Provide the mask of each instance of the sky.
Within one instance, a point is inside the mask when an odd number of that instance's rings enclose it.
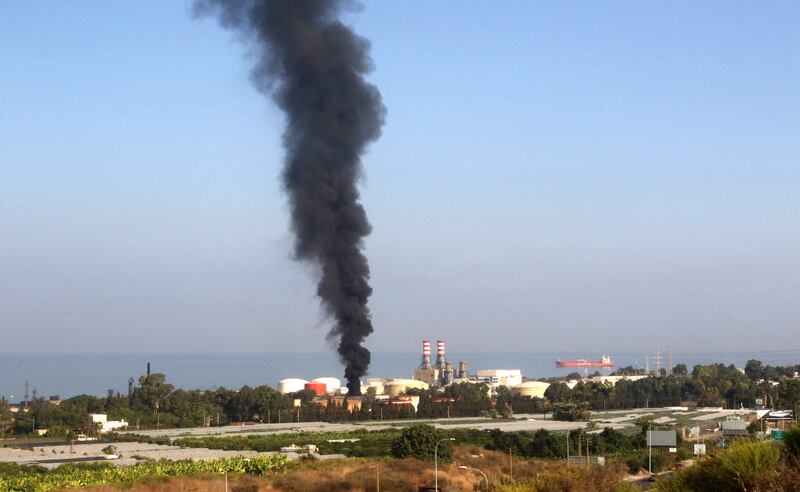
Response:
[[[366,342],[372,351],[418,351],[421,338],[448,340],[449,351],[585,352],[589,355],[670,347],[675,351],[800,349],[796,334],[800,317],[800,56],[800,5],[795,2],[577,2],[373,1],[345,14],[344,21],[371,41],[375,69],[368,79],[379,87],[388,110],[383,134],[363,158],[362,198],[374,230],[365,245],[374,292],[370,302],[375,332]],[[210,18],[193,19],[190,2],[0,1],[0,352],[301,352],[325,350],[328,326],[316,299],[314,269],[292,261],[286,198],[280,190],[282,113],[250,85],[248,49]]]

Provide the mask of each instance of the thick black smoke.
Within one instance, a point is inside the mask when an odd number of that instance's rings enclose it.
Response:
[[[327,337],[338,342],[338,352],[344,365],[349,395],[360,395],[360,377],[365,376],[371,355],[361,342],[373,331],[367,302],[372,290],[369,284],[369,265],[363,253],[363,239],[371,230],[356,185],[361,172],[360,158],[367,144],[379,137],[385,111],[378,89],[363,79],[372,68],[367,40],[356,35],[336,17],[343,7],[351,3],[334,0],[198,0],[194,6],[197,13],[217,12],[222,26],[239,31],[253,48],[257,61],[252,73],[253,84],[261,91],[270,95],[287,116],[287,127],[283,136],[286,152],[283,183],[290,202],[293,229],[296,235],[295,252],[297,258],[317,263],[321,272],[317,293],[335,324]]]

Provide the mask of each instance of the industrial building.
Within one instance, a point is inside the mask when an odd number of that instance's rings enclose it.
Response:
[[[432,364],[431,357],[431,340],[423,340],[422,345],[422,358],[421,363],[414,373],[414,379],[420,381],[424,382],[431,386],[447,386],[457,380],[465,380],[469,378],[467,364],[464,360],[459,362],[458,371],[454,370],[452,362],[446,361],[445,340],[437,340],[437,354],[436,365]]]
[[[486,370],[481,370],[477,371],[477,378],[478,382],[482,382],[488,384],[490,387],[495,388],[499,386],[505,386],[509,388],[516,387],[522,383],[522,375],[520,369],[490,369]]]
[[[99,429],[98,429],[101,434],[104,434],[108,432],[124,429],[128,427],[128,422],[124,419],[116,421],[109,421],[107,418],[107,414],[90,414],[93,423],[98,425]]]

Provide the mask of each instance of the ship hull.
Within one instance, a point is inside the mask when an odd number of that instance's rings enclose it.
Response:
[[[556,361],[556,367],[561,368],[610,368],[614,366],[614,362],[610,361],[606,362],[602,361],[574,360],[570,361]]]

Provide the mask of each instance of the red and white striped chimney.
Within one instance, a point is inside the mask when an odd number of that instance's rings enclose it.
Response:
[[[422,364],[431,364],[431,340],[423,340],[422,359]]]
[[[444,367],[446,361],[445,354],[445,340],[437,340],[437,365],[443,367]]]

